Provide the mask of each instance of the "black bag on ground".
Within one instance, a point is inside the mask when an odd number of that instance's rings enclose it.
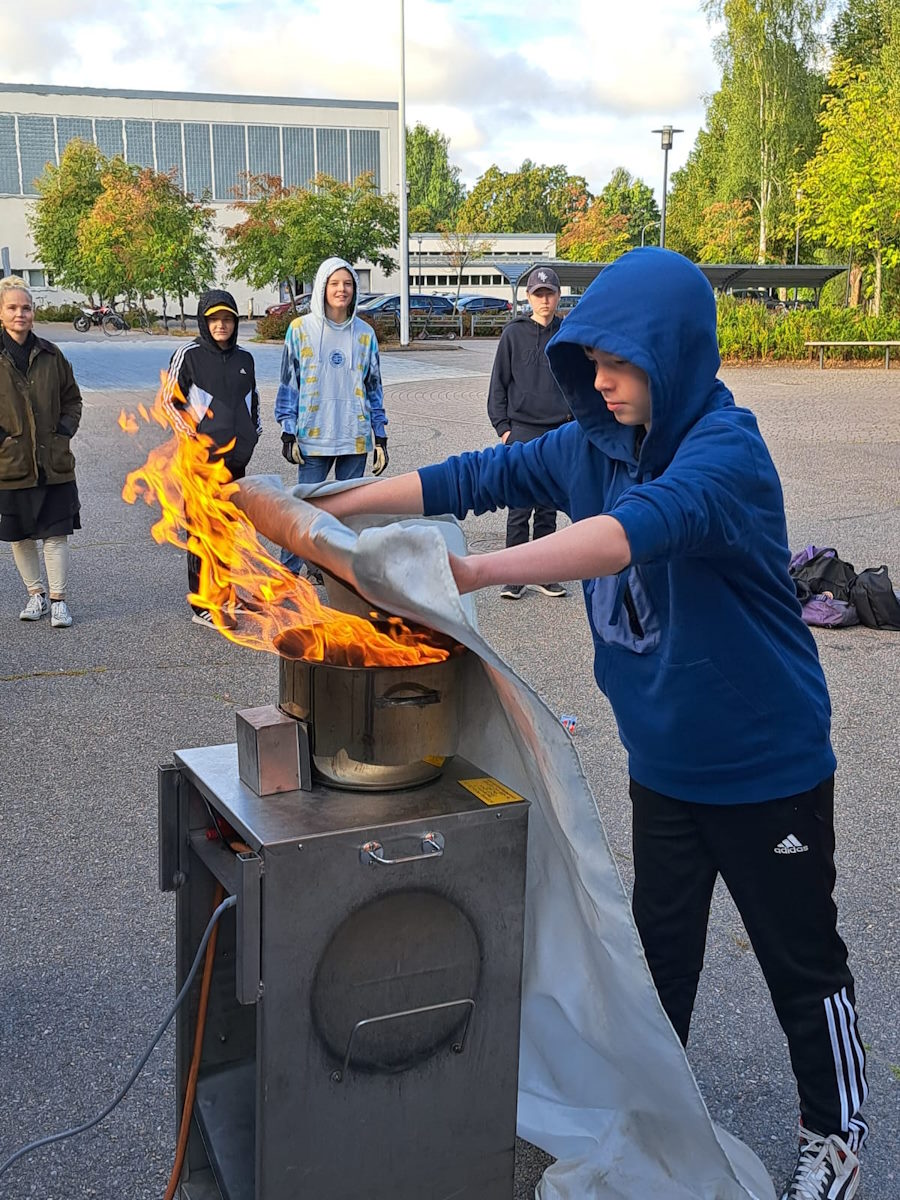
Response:
[[[822,548],[806,562],[791,568],[790,573],[795,583],[801,602],[810,596],[829,592],[835,599],[845,602],[851,602],[851,588],[857,576],[853,565],[840,559],[833,548]]]
[[[850,601],[856,608],[861,623],[872,628],[900,631],[900,603],[894,590],[885,565],[878,568],[870,568],[863,571],[857,576],[850,589]]]

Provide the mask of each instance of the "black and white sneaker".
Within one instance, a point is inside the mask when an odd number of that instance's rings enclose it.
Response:
[[[501,598],[517,600],[524,596],[526,589],[524,585],[507,584],[502,588],[500,594]]]
[[[192,622],[213,629],[217,628],[210,609],[192,609]],[[224,628],[229,629],[234,629],[237,625],[237,617],[224,611],[221,615],[221,623]]]
[[[531,586],[536,590],[547,596],[555,598],[567,597],[567,590],[563,585],[557,582],[550,582],[548,583],[532,584]]]
[[[856,1194],[860,1180],[858,1157],[838,1135],[823,1136],[800,1126],[800,1146],[797,1163],[791,1180],[782,1196],[782,1200],[850,1200]]]

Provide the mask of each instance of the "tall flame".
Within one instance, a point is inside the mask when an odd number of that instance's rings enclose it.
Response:
[[[196,555],[200,561],[199,591],[188,595],[191,604],[208,609],[219,632],[231,641],[253,649],[276,652],[276,639],[290,647],[290,656],[346,666],[410,666],[447,659],[449,647],[433,644],[444,640],[430,631],[411,629],[397,618],[378,619],[378,626],[363,617],[336,611],[321,603],[312,584],[293,575],[263,547],[253,526],[232,500],[238,488],[210,437],[197,431],[189,408],[179,411],[183,429],[162,399],[169,382],[163,371],[161,389],[149,411],[142,403],[137,410],[145,424],[154,422],[173,435],[150,451],[145,464],[128,475],[121,495],[128,504],[141,497],[148,505],[158,504],[162,513],[150,530],[158,545],[166,542]],[[121,411],[118,424],[126,433],[136,433],[140,426],[134,414]]]

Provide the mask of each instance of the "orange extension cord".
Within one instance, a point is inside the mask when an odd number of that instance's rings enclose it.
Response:
[[[187,1082],[174,1164],[163,1200],[173,1200],[179,1184],[189,1134],[204,1036],[210,987],[218,933],[218,922],[213,930],[206,948],[192,1057]],[[224,889],[221,883],[217,883],[213,901],[213,912],[224,899]]]
[[[178,1188],[187,1146],[193,1110],[207,1015],[210,986],[218,933],[218,922],[210,935],[205,955],[192,1056],[185,1093],[182,1115],[173,1167],[163,1200],[173,1200]],[[251,852],[251,847],[236,839],[226,843],[234,853]],[[224,900],[224,887],[217,882],[212,907],[213,913]]]

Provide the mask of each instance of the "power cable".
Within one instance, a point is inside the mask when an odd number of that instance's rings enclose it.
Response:
[[[108,1106],[95,1118],[76,1127],[39,1139],[20,1148],[0,1165],[0,1177],[17,1161],[37,1149],[85,1132],[102,1122],[124,1098],[142,1070],[189,991],[203,958],[208,942],[220,918],[226,910],[235,906],[237,902],[236,896],[228,896],[212,913],[185,981],[174,1002],[155,1034],[147,1049],[134,1068],[127,1082]]]

